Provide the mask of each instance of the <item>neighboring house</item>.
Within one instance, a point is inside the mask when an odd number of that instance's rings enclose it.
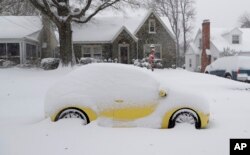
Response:
[[[73,38],[74,50],[76,57],[78,60],[83,57],[89,57],[101,59],[117,59],[119,63],[130,64],[132,63],[133,59],[141,59],[147,57],[150,51],[150,45],[154,43],[156,50],[156,58],[162,59],[165,67],[170,67],[176,63],[176,50],[175,41],[172,33],[167,26],[167,18],[161,18],[157,15],[151,11],[144,17],[140,16],[136,17],[97,17],[93,18],[90,22],[82,25],[77,24],[73,24]]]
[[[58,42],[56,38],[54,33],[48,23],[47,24],[48,20],[44,19],[44,21],[41,17],[35,16],[0,16],[0,59],[5,59],[16,62],[17,64],[21,64],[30,63],[31,61],[35,61],[40,58],[49,57],[53,57],[55,50],[58,46]],[[43,25],[43,20],[45,23]]]
[[[188,51],[185,55],[185,65],[187,70],[194,71],[199,71],[203,72],[206,66],[217,59],[221,57],[227,56],[238,55],[250,56],[250,28],[233,28],[229,29],[225,28],[216,28],[212,27],[210,31],[210,24],[209,20],[204,20],[202,25],[202,29],[199,29],[194,39],[190,44],[190,47]]]

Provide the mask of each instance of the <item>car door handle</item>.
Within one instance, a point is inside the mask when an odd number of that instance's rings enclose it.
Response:
[[[125,101],[121,99],[117,99],[116,98],[115,103],[123,103]]]
[[[164,90],[160,90],[159,92],[159,96],[162,97],[166,97],[167,96],[167,92]]]

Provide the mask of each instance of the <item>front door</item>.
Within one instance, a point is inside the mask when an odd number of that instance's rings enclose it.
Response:
[[[120,54],[120,63],[127,64],[129,63],[129,46],[127,45],[123,45],[125,46],[120,46],[120,50],[119,48]]]

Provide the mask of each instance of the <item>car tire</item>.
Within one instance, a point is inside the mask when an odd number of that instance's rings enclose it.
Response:
[[[225,78],[230,79],[232,79],[232,77],[229,73],[225,75]]]
[[[83,111],[77,108],[75,108],[71,107],[73,108],[68,108],[64,109],[58,113],[58,114],[55,119],[55,121],[57,121],[61,119],[67,119],[74,118],[78,118],[83,120],[83,124],[85,125],[89,123],[90,122],[88,117],[86,113]]]
[[[171,117],[169,121],[169,126],[167,127],[171,128],[175,127],[176,124],[184,123],[188,123],[192,125],[195,125],[196,128],[199,129],[201,128],[201,124],[200,119],[197,113],[191,109],[185,108],[186,109],[181,109],[176,111]]]

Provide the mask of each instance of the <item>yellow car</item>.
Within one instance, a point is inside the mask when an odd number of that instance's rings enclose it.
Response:
[[[208,101],[200,96],[172,88],[168,88],[163,81],[158,80],[157,76],[148,70],[130,65],[100,63],[98,64],[92,64],[83,66],[73,71],[69,74],[56,82],[56,84],[51,87],[47,93],[45,101],[45,109],[46,117],[50,117],[52,121],[57,121],[61,119],[76,118],[82,119],[84,124],[88,124],[92,121],[97,120],[98,124],[107,126],[118,127],[139,127],[162,128],[172,128],[178,123],[187,123],[192,124],[197,128],[206,128],[209,120],[209,110]]]

